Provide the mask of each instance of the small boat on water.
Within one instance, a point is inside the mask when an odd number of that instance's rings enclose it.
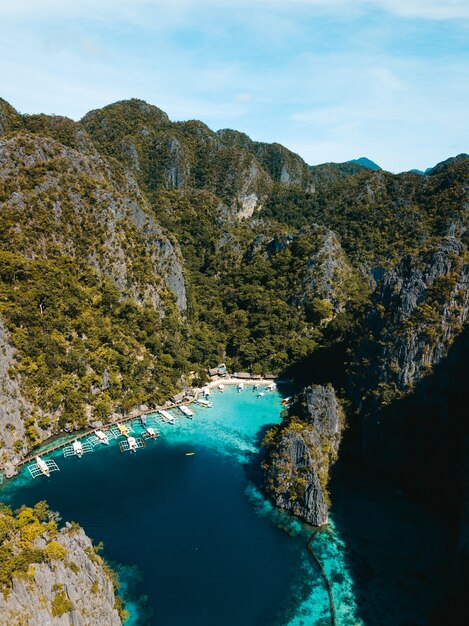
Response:
[[[165,421],[167,423],[174,424],[175,422],[174,417],[167,411],[162,409],[157,412],[161,415],[161,416],[164,422]]]
[[[42,474],[46,476],[46,477],[50,477],[50,470],[46,462],[40,456],[36,456],[36,462],[38,467]]]
[[[225,387],[224,388],[224,384],[220,383],[218,386],[218,390],[222,392],[223,392]]]
[[[45,476],[49,478],[51,472],[60,470],[55,461],[51,459],[47,460],[42,459],[38,454],[35,458],[36,462],[28,466],[28,469],[32,478],[35,478],[39,476]]]
[[[182,405],[178,407],[181,412],[184,415],[188,418],[191,419],[195,416],[194,415],[193,411],[186,406],[184,405]]]
[[[84,443],[76,439],[72,444],[67,446],[63,448],[63,453],[64,459],[71,456],[75,456],[81,459],[84,454],[88,453],[93,451],[93,445],[88,441]]]
[[[187,452],[189,453],[185,453],[185,456],[192,456],[196,453],[192,452]]]
[[[120,434],[126,437],[129,437],[129,428],[124,424],[117,424],[117,429],[119,430]]]
[[[145,436],[152,439],[156,439],[157,437],[157,431],[152,427],[147,426],[145,432]]]
[[[254,386],[254,390],[256,390],[260,388],[260,383],[255,383]]]
[[[97,430],[96,432],[95,430],[95,435],[99,443],[101,443],[105,445],[109,445],[109,439],[107,434],[101,430]]]
[[[265,392],[260,392],[259,394],[258,392],[257,398],[261,398],[265,396]]]
[[[210,389],[207,387],[205,388],[204,388],[202,393],[203,395],[206,399],[210,397],[211,393]]]
[[[291,396],[284,398],[282,401],[282,405],[285,405],[283,406],[290,404],[292,400],[292,396]]]
[[[141,448],[145,448],[146,446],[145,441],[141,437],[137,437],[129,436],[124,440],[119,443],[119,447],[122,453],[127,451],[134,452]]]
[[[266,391],[272,391],[276,389],[276,383],[273,382],[266,385]]]
[[[144,428],[148,427],[147,426],[147,420],[145,416],[143,414],[140,418],[141,426]]]
[[[77,440],[73,442],[72,447],[75,455],[79,458],[83,457],[84,452],[83,445],[80,441]]]
[[[237,388],[238,392],[240,392],[244,390],[244,384],[245,383],[242,382],[238,383]]]
[[[198,399],[196,402],[201,406],[205,408],[210,408],[214,405],[212,403],[204,399]]]

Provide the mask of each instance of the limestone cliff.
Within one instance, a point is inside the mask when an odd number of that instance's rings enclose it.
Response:
[[[330,467],[337,458],[344,422],[344,415],[332,386],[314,386],[306,388],[296,400],[281,424],[268,432],[264,442],[267,447],[267,458],[263,464],[265,489],[277,506],[290,512],[311,525],[320,526],[326,523],[328,519],[329,498],[327,488]]]
[[[91,541],[79,526],[68,523],[58,531],[55,515],[48,512],[43,502],[32,508],[24,507],[14,515],[6,508],[0,508],[0,533],[2,541],[2,564],[0,578],[0,625],[32,626],[120,626],[125,613],[122,608],[122,600],[115,595],[116,585],[115,575],[96,552]]]
[[[20,134],[0,141],[0,186],[2,206],[2,225],[4,229],[4,247],[16,253],[23,253],[27,256],[55,256],[58,251],[84,259],[101,273],[111,277],[121,291],[141,301],[150,300],[156,306],[160,305],[162,291],[171,290],[181,311],[186,307],[185,285],[179,253],[151,216],[144,200],[137,190],[131,188],[116,168],[112,171],[107,163],[96,154],[84,154],[46,137]]]

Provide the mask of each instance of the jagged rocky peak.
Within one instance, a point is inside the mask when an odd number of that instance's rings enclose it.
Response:
[[[78,626],[120,626],[125,617],[120,599],[115,596],[114,574],[94,549],[92,542],[77,524],[67,524],[61,529],[57,529],[56,516],[48,511],[43,502],[32,508],[24,507],[14,514],[7,508],[0,509],[0,535],[3,542],[2,555],[2,574],[0,582],[0,624],[33,624],[37,626],[64,626],[70,624]]]
[[[216,132],[224,145],[241,149],[246,150],[258,159],[263,168],[266,170],[273,181],[284,184],[288,186],[293,185],[307,189],[311,189],[311,175],[310,168],[298,154],[292,152],[282,145],[277,143],[269,143],[253,141],[249,136],[244,133],[230,129],[223,129]]]
[[[35,114],[33,115],[23,115],[22,119],[25,131],[34,134],[42,135],[50,137],[62,144],[85,154],[89,154],[95,156],[99,156],[91,138],[84,128],[80,123],[63,116],[55,115]]]
[[[4,134],[12,131],[16,131],[21,129],[23,124],[21,115],[6,101],[0,97],[0,136]]]
[[[130,99],[116,102],[99,109],[88,112],[81,120],[82,124],[99,144],[104,145],[115,142],[127,135],[137,132],[145,133],[145,127],[149,131],[162,127],[171,122],[166,113],[157,107],[139,99]]]
[[[312,386],[306,388],[296,399],[282,423],[269,431],[264,441],[267,448],[267,457],[263,464],[265,488],[268,494],[277,506],[288,511],[313,526],[320,526],[326,524],[328,519],[329,498],[327,488],[330,467],[337,458],[339,446],[344,425],[344,414],[334,390],[332,386]]]

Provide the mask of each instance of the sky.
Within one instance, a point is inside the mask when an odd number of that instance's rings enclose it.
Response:
[[[424,169],[460,152],[469,152],[469,0],[0,0],[0,95],[22,113],[62,114],[77,120],[88,111],[125,98],[140,98],[165,110],[172,120],[200,119],[213,129],[232,128],[245,132],[255,140],[281,143],[313,164],[367,156],[389,171],[403,171],[413,168]]]

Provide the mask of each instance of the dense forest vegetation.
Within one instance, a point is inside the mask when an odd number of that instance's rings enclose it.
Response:
[[[88,113],[80,123],[56,116],[21,116],[5,102],[0,100],[0,240],[0,316],[16,354],[9,373],[18,381],[30,408],[24,416],[25,430],[9,425],[15,452],[23,452],[22,441],[26,437],[28,449],[56,429],[83,427],[93,419],[106,421],[114,410],[126,411],[140,404],[161,402],[188,381],[203,382],[207,368],[225,359],[229,368],[281,374],[296,364],[306,363],[316,351],[358,335],[377,273],[394,265],[405,254],[421,252],[463,217],[468,158],[449,161],[426,175],[372,171],[354,163],[311,167],[281,145],[258,143],[233,130],[212,131],[199,121],[172,123],[164,112],[139,100],[129,100]]]

